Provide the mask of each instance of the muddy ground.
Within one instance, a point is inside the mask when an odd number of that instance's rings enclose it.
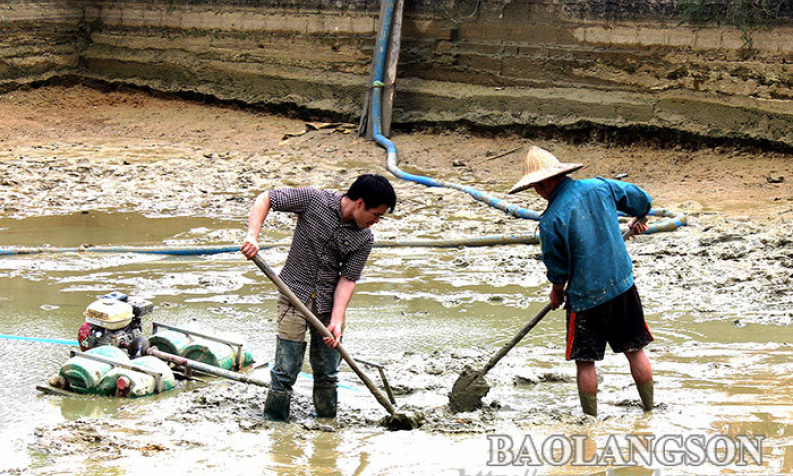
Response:
[[[375,172],[390,176],[384,167],[384,150],[356,136],[352,125],[306,127],[305,121],[227,106],[209,105],[129,91],[101,92],[81,87],[53,88],[13,92],[0,97],[0,213],[18,218],[100,211],[132,211],[151,217],[206,216],[238,220],[238,230],[223,230],[176,244],[236,243],[244,235],[247,210],[258,192],[272,187],[308,185],[342,189],[359,173]],[[652,194],[655,207],[686,213],[690,225],[676,231],[637,238],[630,246],[646,307],[651,313],[682,313],[737,329],[753,323],[775,326],[786,336],[793,321],[793,234],[789,227],[793,214],[793,156],[756,150],[655,148],[515,137],[483,137],[456,131],[396,132],[392,137],[399,150],[399,164],[404,170],[462,183],[538,211],[544,203],[530,192],[509,198],[504,193],[521,175],[522,150],[532,144],[547,148],[563,160],[587,164],[579,176],[624,174]],[[205,448],[223,450],[226,446],[203,441],[201,436],[172,429],[177,426],[212,427],[227,434],[278,431],[260,419],[264,391],[227,383],[183,392],[169,404],[155,404],[154,415],[132,412],[131,421],[85,420],[37,428],[35,447],[67,466],[89,454],[100,460],[136,459],[178,449],[197,454]],[[446,410],[444,397],[465,364],[483,365],[488,351],[460,346],[424,352],[406,351],[380,356],[389,367],[397,396],[426,419],[422,431],[452,434],[486,432],[503,425],[505,417],[523,429],[552,420],[565,428],[582,424],[587,419],[565,407],[537,408],[517,416],[499,411],[504,403],[497,397],[482,411],[455,417]],[[427,188],[393,179],[399,198],[397,211],[375,229],[378,239],[443,238],[534,232],[535,222],[510,218],[455,191]],[[489,255],[462,254],[451,263],[427,262],[426,269],[447,273],[450,266],[462,281],[484,271],[503,281],[541,287],[545,283],[537,248],[506,247]],[[318,422],[311,418],[309,398],[297,397],[295,432],[336,432],[377,426],[382,413],[376,406],[343,408],[337,422]],[[276,213],[268,219],[262,241],[288,238],[293,219]],[[572,381],[569,374],[524,372],[514,385]],[[515,359],[543,355],[544,349],[517,349]],[[509,388],[515,370],[507,361],[502,379]],[[52,242],[51,230],[42,230],[41,245]],[[636,406],[636,398],[625,398],[621,406]],[[542,294],[529,298],[541,302]]]
[[[303,121],[230,107],[208,106],[194,102],[153,97],[137,92],[101,92],[81,87],[53,88],[8,93],[0,98],[2,179],[3,195],[0,211],[7,215],[21,217],[80,210],[124,207],[154,213],[185,213],[228,216],[242,214],[249,203],[239,203],[252,197],[266,181],[277,179],[284,185],[342,185],[361,170],[384,172],[384,150],[350,132],[352,125],[315,131],[284,141],[284,136],[306,130]],[[523,149],[499,158],[504,153],[533,144],[552,150],[561,160],[587,164],[579,175],[612,177],[622,173],[651,192],[658,206],[683,211],[696,218],[698,212],[713,210],[730,216],[741,215],[772,225],[793,214],[793,160],[789,154],[716,148],[659,150],[639,146],[619,147],[595,143],[571,144],[558,140],[531,140],[511,135],[503,137],[478,137],[462,132],[445,131],[437,133],[395,133],[392,138],[399,149],[399,163],[402,168],[481,187],[483,191],[501,196],[520,175]],[[400,195],[402,200],[415,199],[415,187]],[[515,199],[531,201],[534,197],[527,194]],[[413,212],[400,207],[400,216]]]

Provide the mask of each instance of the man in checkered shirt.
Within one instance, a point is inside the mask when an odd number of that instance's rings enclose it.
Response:
[[[393,211],[396,204],[396,195],[389,181],[382,175],[360,175],[345,194],[311,188],[278,189],[259,194],[250,212],[248,232],[240,251],[251,260],[259,250],[257,239],[263,223],[270,210],[297,213],[298,219],[288,257],[280,276],[295,294],[327,327],[334,338],[324,337],[309,325],[305,317],[292,306],[285,296],[280,294],[278,304],[278,334],[275,361],[271,374],[272,378],[265,404],[265,418],[272,421],[288,420],[292,389],[302,365],[306,347],[306,331],[311,333],[310,361],[314,375],[313,400],[317,417],[336,417],[338,370],[340,356],[336,349],[343,334],[345,313],[357,282],[361,275],[374,241],[370,228],[388,211]]]

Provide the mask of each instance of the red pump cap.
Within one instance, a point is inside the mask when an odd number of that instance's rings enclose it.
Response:
[[[87,339],[91,335],[92,329],[90,324],[85,321],[78,331],[78,341],[81,351],[89,350]]]

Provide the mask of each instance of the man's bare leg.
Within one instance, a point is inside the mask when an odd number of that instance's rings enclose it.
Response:
[[[577,371],[577,382],[581,406],[584,413],[593,416],[597,417],[597,378],[595,362],[591,361],[576,361]]]
[[[642,404],[643,410],[647,412],[652,410],[654,406],[654,386],[651,367],[649,360],[644,351],[642,349],[631,352],[626,352],[625,355],[628,360],[632,376],[637,386]]]

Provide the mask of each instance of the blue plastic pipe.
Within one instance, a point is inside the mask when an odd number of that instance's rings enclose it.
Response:
[[[394,0],[387,0],[384,14],[384,18],[376,52],[373,83],[372,109],[374,130],[373,135],[375,142],[387,150],[387,169],[398,178],[431,187],[443,187],[455,189],[467,193],[477,200],[485,203],[492,207],[499,209],[513,216],[538,220],[540,216],[537,212],[511,205],[499,199],[490,196],[471,187],[455,183],[407,173],[397,167],[397,150],[392,141],[382,135],[382,96],[385,62],[391,30],[394,7]]]
[[[161,246],[151,247],[86,246],[65,248],[61,247],[12,247],[0,250],[0,256],[8,256],[50,253],[82,253],[86,252],[107,253],[134,253],[183,256],[189,256],[210,255],[224,253],[234,253],[239,251],[240,246],[222,245],[220,246],[166,247]],[[423,239],[409,240],[391,240],[377,241],[373,244],[375,248],[393,248],[404,247],[437,248],[472,247],[513,244],[538,244],[538,238],[532,234],[506,234],[504,235],[490,235],[474,237],[466,237],[438,240]],[[260,249],[269,249],[289,246],[290,242],[260,243]]]
[[[392,141],[382,135],[382,94],[386,57],[391,30],[395,0],[386,0],[382,27],[376,47],[372,95],[373,135],[375,142],[387,151],[387,160],[386,167],[392,174],[401,179],[410,181],[430,187],[442,187],[454,189],[467,193],[476,200],[503,211],[508,215],[526,219],[540,220],[541,213],[511,204],[468,186],[404,172],[397,165],[397,150]],[[686,224],[686,218],[682,215],[671,215],[674,219],[658,225],[651,226],[645,234],[655,233],[661,231],[670,231]],[[651,210],[647,215],[660,216],[670,216],[662,213],[667,210]]]
[[[47,343],[51,344],[68,345],[77,346],[80,344],[76,341],[57,339],[41,338],[20,336],[6,335],[0,335],[0,338],[4,339],[24,341],[28,341],[40,343]]]

